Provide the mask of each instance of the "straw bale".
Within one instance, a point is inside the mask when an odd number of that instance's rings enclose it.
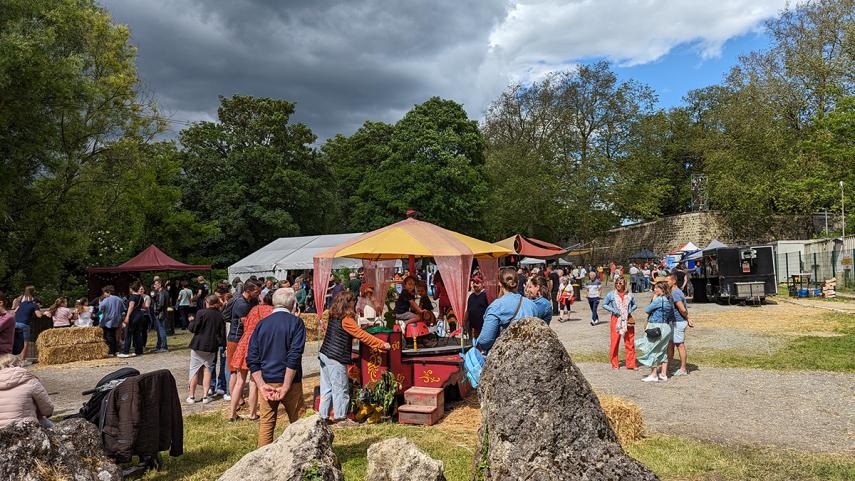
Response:
[[[108,348],[106,344],[103,340],[99,340],[76,344],[71,346],[57,346],[41,348],[38,349],[38,355],[39,363],[45,365],[50,365],[61,364],[78,361],[87,361],[105,358],[108,353]]]
[[[619,397],[597,393],[601,406],[621,444],[625,445],[626,443],[636,441],[642,439],[644,435],[644,429],[641,411],[638,405],[632,402]]]
[[[644,434],[643,422],[640,408],[636,404],[621,398],[600,393],[595,393],[599,398],[601,406],[618,438],[623,445],[629,442],[640,440]],[[479,400],[476,394],[472,393],[464,399],[452,405],[444,418],[439,422],[438,427],[451,430],[476,431],[480,428],[481,421]]]
[[[65,328],[54,328],[46,330],[40,333],[37,339],[37,347],[40,351],[44,348],[53,347],[75,345],[82,343],[87,343],[97,341],[103,342],[103,330],[99,327],[69,327]]]
[[[304,322],[306,330],[306,341],[315,341],[319,339],[318,334],[318,318],[317,314],[313,313],[301,313],[300,316]],[[323,339],[323,332],[321,332],[320,339]]]

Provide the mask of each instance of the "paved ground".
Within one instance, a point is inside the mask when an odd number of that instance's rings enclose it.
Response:
[[[823,372],[783,372],[748,369],[734,369],[699,367],[686,377],[652,385],[640,382],[641,371],[615,370],[605,363],[581,362],[579,366],[595,389],[630,399],[640,405],[649,431],[730,443],[786,446],[800,450],[855,453],[855,375]],[[690,309],[698,326],[689,332],[688,342],[690,359],[692,346],[719,349],[744,348],[758,350],[774,349],[782,342],[780,334],[785,331],[822,335],[831,329],[822,315],[827,311],[780,302],[759,308],[731,306],[692,305]],[[69,414],[77,411],[85,398],[80,392],[93,386],[104,375],[128,364],[143,371],[167,368],[175,375],[182,397],[186,397],[186,387],[189,352],[184,350],[165,354],[148,354],[138,358],[102,360],[61,366],[33,367],[57,404],[57,414]],[[578,320],[552,324],[570,353],[606,353],[608,344],[608,325],[604,323],[594,327],[589,324],[590,311],[580,303],[576,307]],[[305,375],[310,376],[318,371],[315,343],[311,343],[303,362]],[[225,402],[217,401],[208,405],[185,405],[185,413],[223,409]],[[641,307],[648,303],[648,295],[639,295]]]

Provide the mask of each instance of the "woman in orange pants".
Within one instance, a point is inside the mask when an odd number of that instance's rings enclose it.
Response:
[[[631,313],[638,307],[634,297],[626,288],[626,280],[620,276],[615,282],[615,288],[606,296],[602,308],[611,313],[610,334],[610,361],[614,369],[619,369],[619,360],[618,356],[620,340],[623,336],[626,355],[625,367],[632,370],[636,369],[636,362],[634,346],[634,320]]]

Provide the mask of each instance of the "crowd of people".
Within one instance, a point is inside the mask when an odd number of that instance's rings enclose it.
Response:
[[[307,275],[292,280],[258,279],[223,281],[212,290],[202,275],[193,282],[153,279],[149,287],[136,280],[121,297],[112,285],[103,287],[101,296],[91,302],[79,298],[71,308],[66,298],[59,298],[47,309],[42,309],[32,285],[10,303],[0,294],[0,396],[20,398],[13,408],[0,408],[0,426],[10,418],[31,417],[45,423],[53,410],[45,389],[23,366],[32,320],[48,315],[57,329],[78,325],[101,327],[110,356],[131,357],[144,354],[149,330],[154,330],[158,338],[153,353],[168,352],[167,313],[174,310],[175,327],[191,332],[187,403],[208,403],[220,396],[229,403],[229,420],[238,421],[238,411],[246,406],[250,419],[259,421],[258,446],[271,443],[280,404],[292,423],[303,413],[302,362],[306,339],[305,324],[298,314],[312,305],[311,277]],[[619,349],[623,343],[626,369],[648,368],[645,383],[669,380],[668,366],[676,353],[680,358],[680,366],[671,376],[687,375],[685,329],[692,326],[684,293],[687,277],[679,268],[668,272],[662,265],[630,264],[626,274],[620,265],[526,268],[502,267],[498,273],[499,294],[489,303],[483,274],[475,268],[470,279],[465,322],[458,326],[439,272],[405,272],[392,279],[397,296],[391,309],[405,336],[416,338],[436,334],[437,316],[447,322],[444,335],[457,335],[465,325],[474,347],[486,357],[501,333],[517,319],[536,316],[549,325],[553,319],[570,320],[573,304],[585,297],[589,303],[592,327],[599,324],[599,306],[609,314],[609,356],[612,367],[619,370]],[[346,418],[350,400],[347,371],[354,338],[378,350],[390,350],[390,345],[362,328],[380,317],[384,309],[360,269],[342,278],[332,274],[325,304],[329,313],[320,353],[320,416],[329,423]],[[648,316],[643,331],[636,333],[636,318],[641,308],[635,294],[652,290],[652,299],[642,310]]]

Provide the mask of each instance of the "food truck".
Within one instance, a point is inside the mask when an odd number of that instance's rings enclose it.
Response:
[[[769,246],[749,246],[747,247],[723,247],[704,250],[699,264],[699,273],[691,279],[694,290],[693,300],[697,302],[740,303],[764,303],[767,297],[777,294],[773,248]]]

